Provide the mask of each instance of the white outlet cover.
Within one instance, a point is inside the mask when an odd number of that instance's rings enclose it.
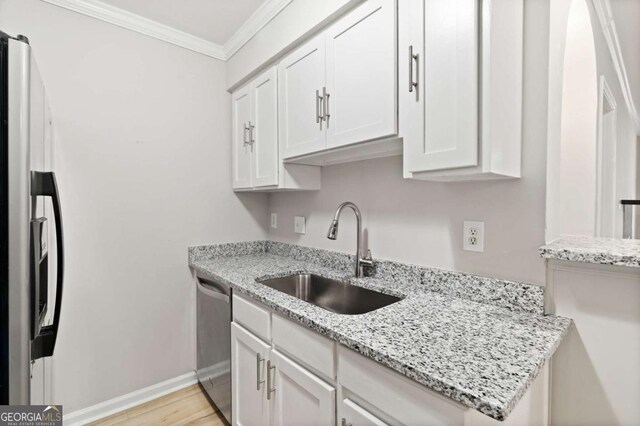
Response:
[[[271,220],[270,224],[271,228],[277,228],[277,213],[271,213]]]
[[[476,221],[464,221],[463,228],[463,250],[467,251],[478,252],[484,252],[484,222]]]
[[[294,219],[294,229],[295,233],[300,234],[306,234],[306,218],[303,216],[295,216]]]

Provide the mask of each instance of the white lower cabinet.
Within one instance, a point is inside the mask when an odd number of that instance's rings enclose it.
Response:
[[[548,371],[546,366],[505,422],[500,422],[426,388],[389,368],[346,348],[251,301],[233,295],[232,350],[232,424],[245,426],[262,425],[277,426],[320,425],[334,426],[427,425],[486,426],[547,425]],[[251,331],[238,324],[245,324]]]
[[[251,333],[232,322],[231,336],[232,342],[232,419],[234,424],[251,426],[270,425],[270,405],[267,399],[266,382],[266,365],[270,350],[270,346]]]
[[[331,425],[335,423],[335,388],[302,367],[276,351],[272,349],[271,356],[271,362],[273,386],[272,400],[273,406],[273,424],[281,426],[294,425]]]
[[[257,425],[335,425],[336,392],[335,387],[276,349],[271,344],[237,323],[252,324],[264,313],[264,309],[244,299],[234,296],[233,307],[240,306],[244,308],[234,312],[234,321],[231,326],[232,352],[232,421],[234,425],[252,426]],[[295,333],[298,327],[302,332],[306,329],[274,315],[277,321],[287,321],[287,327]],[[265,338],[272,334],[268,332],[263,334]],[[271,325],[270,320],[266,319],[266,324]],[[326,338],[317,336],[320,341]]]

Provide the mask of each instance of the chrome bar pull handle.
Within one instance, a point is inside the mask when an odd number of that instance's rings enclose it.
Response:
[[[330,116],[329,109],[329,100],[330,94],[326,92],[326,87],[323,87],[323,97],[322,95],[323,101],[323,117],[324,121],[328,121],[328,120]]]
[[[249,120],[249,128],[248,126],[249,134],[249,143],[253,144],[255,141],[254,133],[255,125],[253,125]]]
[[[247,124],[248,123],[244,123],[243,126],[243,146],[245,146],[250,143],[248,139],[247,141],[247,135],[250,128]]]
[[[255,126],[249,121],[249,143],[251,147],[251,152],[253,152],[253,146],[255,142],[254,133]]]
[[[320,113],[320,108],[321,110],[320,104],[323,100],[323,96],[320,96],[319,90],[316,90],[315,98],[316,114],[316,123],[320,123],[323,119],[323,117]]]
[[[276,389],[275,387],[272,387],[271,371],[276,369],[275,368],[277,367],[271,365],[271,361],[269,359],[267,362],[267,373],[266,371],[267,377],[267,400],[271,400],[271,393],[275,393]]]
[[[419,55],[413,53],[413,47],[411,44],[409,47],[409,92],[413,92],[414,88],[418,88],[418,65]],[[416,65],[416,80],[414,83],[413,70],[413,63],[415,59]]]
[[[261,380],[261,364],[264,363],[265,359],[261,357],[260,353],[256,353],[256,379],[257,391],[260,391],[261,384],[264,383],[264,380]]]

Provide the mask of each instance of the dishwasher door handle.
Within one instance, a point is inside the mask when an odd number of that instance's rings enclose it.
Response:
[[[210,285],[208,280],[203,280],[199,277],[197,278],[198,284],[198,290],[207,296],[229,303],[230,301],[229,295],[224,292],[223,289],[216,286]]]

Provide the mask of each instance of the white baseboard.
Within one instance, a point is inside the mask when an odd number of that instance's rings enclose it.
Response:
[[[109,416],[181,389],[197,383],[197,377],[194,371],[136,391],[94,405],[83,409],[72,412],[63,416],[64,425],[83,425]]]

